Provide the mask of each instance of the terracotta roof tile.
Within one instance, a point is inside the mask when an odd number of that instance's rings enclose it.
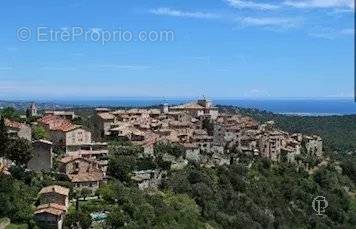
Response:
[[[37,121],[45,125],[47,125],[50,130],[54,130],[66,132],[80,127],[80,126],[72,124],[70,121],[64,118],[58,116],[52,115],[46,115]]]
[[[102,112],[104,113],[99,113],[97,114],[101,119],[106,120],[113,120],[114,119],[114,115],[108,112]]]
[[[58,185],[51,185],[53,186],[49,186],[42,188],[40,192],[38,193],[41,194],[55,192],[55,193],[59,193],[59,194],[68,196],[69,194],[69,189]]]

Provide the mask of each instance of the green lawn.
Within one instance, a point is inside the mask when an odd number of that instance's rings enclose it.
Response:
[[[17,225],[19,224],[11,224],[7,226],[6,229],[28,229],[28,225],[26,224]]]

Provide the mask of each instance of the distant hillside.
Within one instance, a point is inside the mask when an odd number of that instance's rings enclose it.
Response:
[[[334,116],[320,116],[316,117],[306,116],[295,116],[276,114],[270,112],[254,109],[238,108],[222,106],[219,108],[223,110],[237,111],[241,114],[251,116],[260,122],[264,122],[270,120],[275,120],[277,127],[289,132],[299,132],[309,134],[315,134],[321,136],[324,141],[324,145],[327,150],[334,151],[356,151],[356,115]]]

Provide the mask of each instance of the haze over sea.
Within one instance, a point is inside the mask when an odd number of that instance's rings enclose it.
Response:
[[[339,115],[356,114],[356,104],[353,99],[212,99],[215,105],[234,106],[246,108],[255,108],[260,110],[264,110],[276,113],[295,115],[321,116],[330,115]],[[137,107],[152,106],[167,103],[170,105],[180,104],[188,102],[194,99],[173,99],[151,98],[111,98],[109,99],[97,99],[65,100],[56,101],[56,103],[79,106],[93,106],[98,107],[98,106],[121,107]]]

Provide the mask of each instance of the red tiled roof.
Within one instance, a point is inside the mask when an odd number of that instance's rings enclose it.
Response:
[[[36,210],[39,210],[51,207],[52,208],[65,211],[68,209],[64,206],[56,203],[50,203],[48,204],[44,204],[37,206]]]
[[[63,210],[58,207],[57,204],[47,204],[46,206],[44,205],[38,206],[42,208],[37,208],[37,209],[34,213],[35,215],[45,213],[47,213],[58,216],[64,214],[66,210]]]
[[[40,192],[38,193],[40,194],[49,193],[53,192],[58,193],[62,195],[68,196],[69,194],[69,189],[58,185],[51,185],[53,186],[49,186],[42,188]]]
[[[52,115],[47,115],[38,120],[41,123],[45,125],[47,125],[50,130],[56,130],[65,132],[76,129],[76,128],[80,127],[80,126],[72,124],[70,121],[64,118],[58,116]]]

